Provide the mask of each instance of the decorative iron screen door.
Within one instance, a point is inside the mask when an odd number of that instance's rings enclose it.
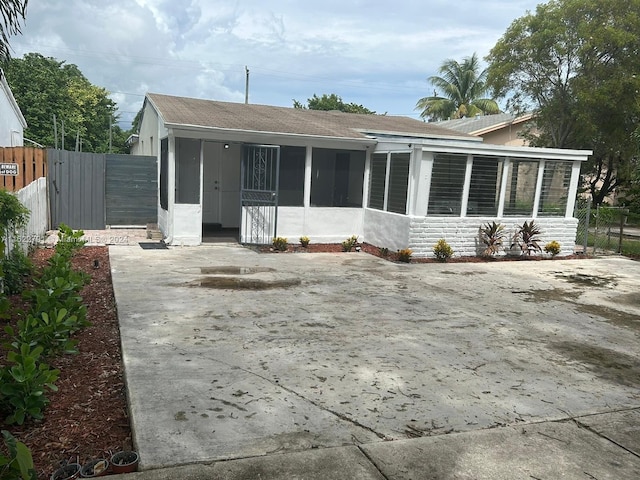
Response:
[[[264,145],[244,145],[241,174],[241,203],[242,213],[240,237],[242,243],[263,245],[270,244],[277,233],[278,182],[279,174],[280,146]]]

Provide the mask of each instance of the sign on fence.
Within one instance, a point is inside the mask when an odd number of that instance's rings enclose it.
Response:
[[[0,176],[18,176],[19,174],[19,168],[18,164],[12,163],[0,163]]]

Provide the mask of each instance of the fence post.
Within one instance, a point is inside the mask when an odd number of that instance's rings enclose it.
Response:
[[[587,255],[588,241],[588,237],[590,221],[590,214],[591,202],[587,200],[586,205],[586,213],[585,226],[583,242],[583,252],[585,256]],[[594,249],[594,253],[595,255],[595,251]]]
[[[621,209],[620,212],[620,224],[619,235],[618,250],[618,254],[622,254],[622,246],[624,229],[624,225],[626,222],[626,218],[629,211],[628,209]]]

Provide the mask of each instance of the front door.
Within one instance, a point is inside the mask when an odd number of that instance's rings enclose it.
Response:
[[[240,207],[239,201],[240,195],[240,167],[241,145],[213,142],[204,142],[203,222],[203,224],[218,225],[224,228],[238,228]]]
[[[245,145],[242,158],[241,185],[241,203],[242,211],[241,240],[244,243],[265,245],[271,243],[273,238],[277,235],[277,215],[280,147],[264,145]]]

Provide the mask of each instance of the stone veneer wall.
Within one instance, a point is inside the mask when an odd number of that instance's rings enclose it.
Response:
[[[511,238],[518,227],[532,218],[511,217],[502,219],[471,217],[464,218],[456,217],[412,217],[409,232],[409,247],[413,252],[413,257],[433,257],[433,247],[439,239],[444,238],[454,251],[454,256],[477,256],[483,249],[478,240],[478,231],[480,226],[489,222],[495,221],[505,226],[505,236],[503,246],[508,249],[511,243]],[[566,256],[574,253],[576,235],[578,220],[574,218],[554,217],[537,217],[534,222],[542,229],[540,245],[543,249],[545,244],[554,240],[560,243],[561,249],[559,256]]]

